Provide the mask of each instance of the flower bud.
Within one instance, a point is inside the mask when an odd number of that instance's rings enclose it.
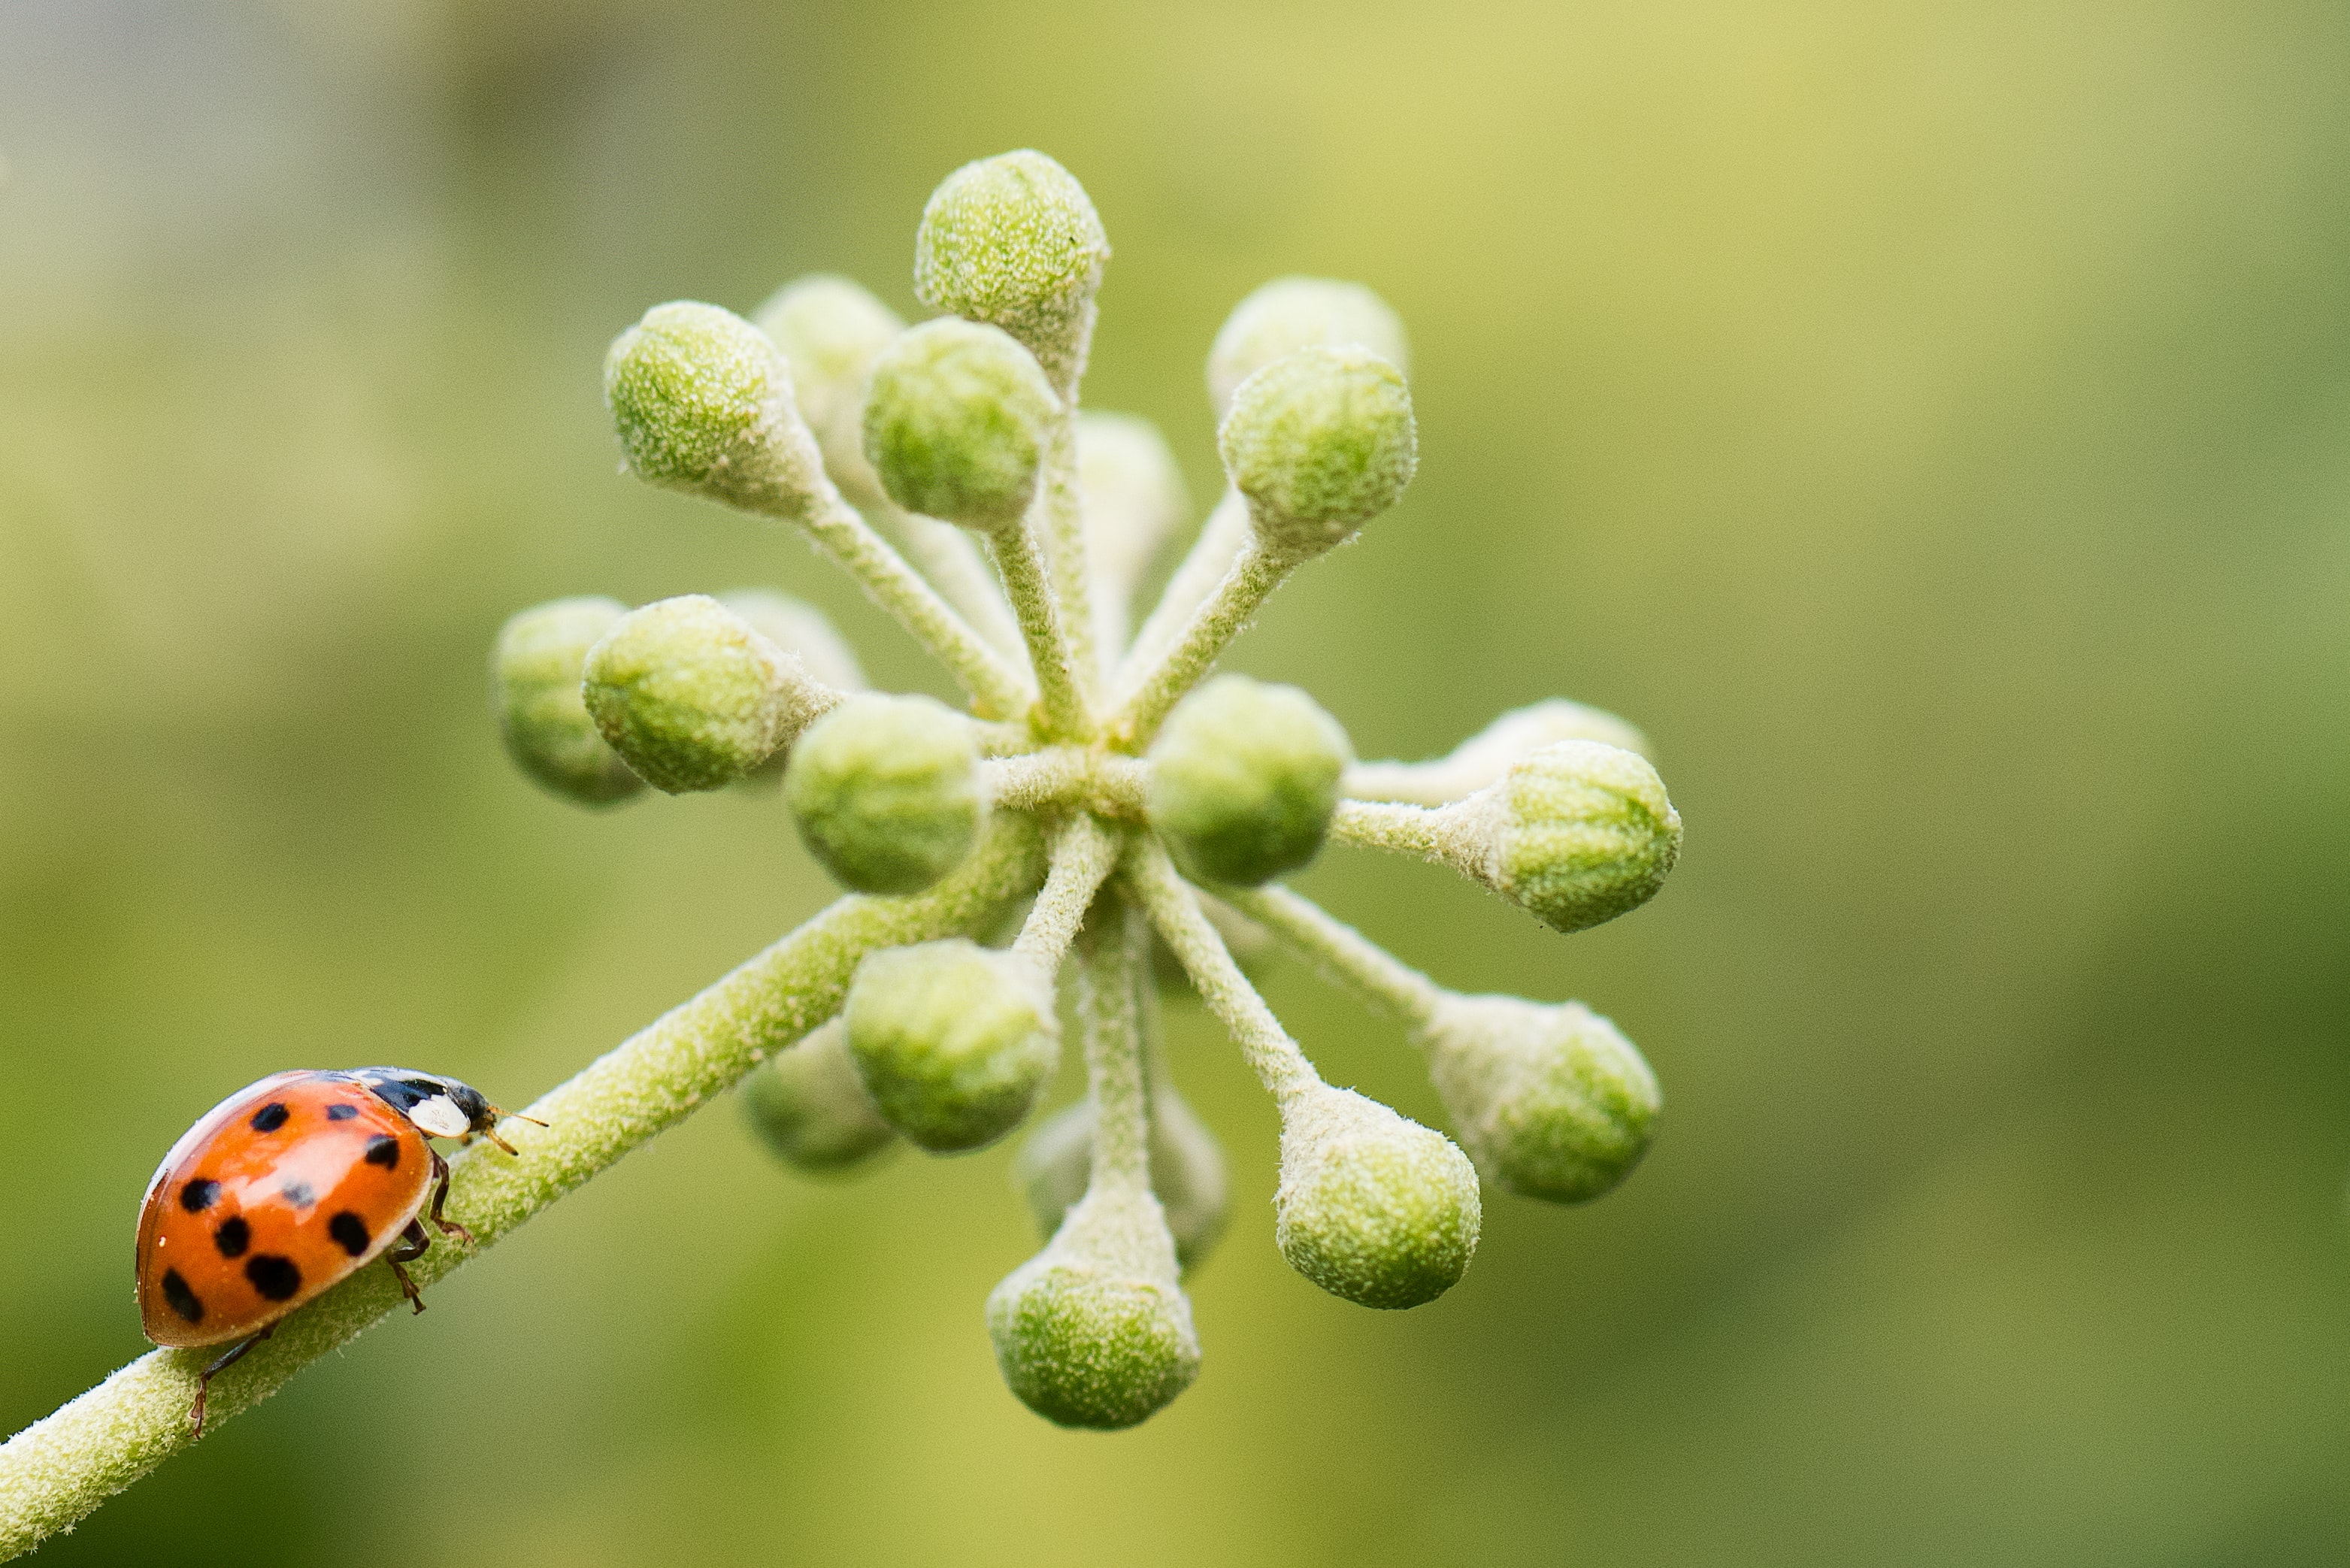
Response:
[[[1052,992],[1024,959],[955,938],[871,952],[858,965],[845,1008],[848,1045],[859,1076],[883,1117],[917,1145],[934,1153],[977,1149],[1002,1137],[1025,1118],[1058,1061],[1059,1032]]]
[[[906,510],[986,532],[1019,526],[1035,494],[1038,464],[1060,405],[1034,357],[1009,335],[993,327],[944,317],[924,324],[898,337],[875,361],[862,419],[863,451],[891,500]]]
[[[782,747],[838,697],[809,678],[795,657],[778,648],[712,597],[692,594],[655,602],[622,617],[588,652],[583,674],[583,698],[603,737],[644,781],[671,794],[714,789],[734,781]]]
[[[879,1114],[864,1087],[847,1048],[846,1024],[837,1017],[753,1070],[743,1082],[742,1101],[752,1125],[777,1156],[803,1172],[815,1175],[844,1174],[869,1163],[897,1144],[897,1132]]]
[[[1098,1429],[1128,1428],[1149,1417],[1187,1387],[1197,1375],[1201,1352],[1188,1301],[1178,1283],[1175,1248],[1155,1198],[1139,1188],[1094,1189],[1070,1210],[1046,1248],[1000,1282],[988,1299],[986,1321],[1006,1386],[1032,1410],[1062,1426]]]
[[[1250,523],[1262,546],[1284,557],[1301,559],[1318,555],[1351,537],[1364,523],[1393,505],[1417,469],[1417,436],[1409,391],[1400,370],[1357,344],[1302,348],[1260,369],[1236,389],[1218,438],[1227,474],[1250,503]]]
[[[795,410],[788,367],[773,341],[751,323],[717,306],[691,301],[657,306],[613,342],[605,364],[605,391],[629,468],[649,483],[697,493],[745,510],[776,515],[795,515],[823,483],[822,462],[814,439]]]
[[[1419,763],[1385,761],[1362,763],[1350,767],[1343,783],[1344,793],[1352,798],[1440,805],[1456,801],[1499,780],[1513,766],[1545,746],[1565,740],[1592,740],[1648,756],[1648,740],[1636,727],[1611,712],[1563,699],[1550,699],[1505,712],[1444,757]]]
[[[914,289],[923,303],[966,318],[1003,327],[1030,349],[1058,389],[1067,393],[1082,373],[1095,317],[1095,296],[1111,250],[1097,211],[1078,181],[1058,163],[1041,152],[1024,150],[978,161],[953,171],[934,192],[924,209],[917,236]]]
[[[1279,1179],[1275,1199],[1277,1244],[1291,1266],[1325,1290],[1365,1306],[1404,1309],[1435,1299],[1463,1276],[1475,1250],[1482,1215],[1477,1177],[1468,1158],[1446,1137],[1356,1092],[1319,1085],[1284,1107]]]
[[[550,791],[583,805],[604,805],[631,798],[644,785],[600,736],[581,696],[581,673],[588,650],[627,611],[619,602],[598,596],[560,599],[519,612],[508,620],[497,639],[492,659],[492,699],[509,755],[525,774]]]
[[[881,493],[861,450],[860,417],[873,360],[905,329],[901,318],[870,293],[847,277],[819,274],[800,278],[782,287],[756,310],[751,319],[776,344],[787,363],[797,407],[819,445],[827,470],[844,490],[867,502]]]
[[[1258,370],[1300,348],[1325,344],[1359,344],[1402,371],[1409,370],[1404,326],[1392,309],[1375,292],[1357,283],[1291,275],[1262,285],[1237,306],[1218,332],[1208,360],[1207,379],[1212,407],[1219,420],[1224,415],[1239,385]]]
[[[921,891],[961,865],[972,851],[986,821],[988,807],[977,744],[968,722],[929,697],[859,693],[810,724],[794,746],[785,778],[784,794],[807,848],[843,886],[869,894],[903,895]]]
[[[1648,1147],[1661,1104],[1657,1080],[1639,1053],[1611,1023],[1577,1002],[1542,1004],[1510,996],[1446,994],[1419,1037],[1430,1054],[1431,1075],[1465,1147],[1480,1169],[1514,1193],[1557,1202],[1584,1202],[1607,1192],[1627,1176]]]
[[[1229,1219],[1229,1185],[1222,1153],[1212,1134],[1169,1084],[1152,1085],[1148,1153],[1150,1188],[1161,1205],[1181,1268],[1196,1268],[1221,1238]],[[1014,1163],[1014,1180],[1028,1200],[1041,1235],[1051,1236],[1090,1185],[1097,1106],[1090,1098],[1076,1102],[1041,1123],[1023,1145]]]
[[[1594,741],[1569,741],[1544,747],[1512,768],[1500,782],[1444,810],[1471,827],[1478,862],[1466,869],[1555,929],[1568,933],[1602,923],[1638,907],[1656,893],[1679,857],[1682,826],[1653,766],[1635,753]]]
[[[1318,852],[1337,804],[1339,780],[1353,755],[1345,731],[1303,691],[1229,673],[1213,678],[1178,702],[1149,753],[1149,815],[1187,876],[1208,881],[1253,887],[1304,866]]]
[[[646,781],[671,793],[712,789],[731,782],[786,745],[812,719],[839,701],[839,694],[811,678],[796,656],[762,635],[742,618],[709,596],[686,595],[648,604],[619,619],[589,651],[582,671],[582,698],[603,736]]]

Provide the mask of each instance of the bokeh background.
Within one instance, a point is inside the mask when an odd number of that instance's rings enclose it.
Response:
[[[1439,753],[1506,706],[1565,693],[1644,723],[1690,827],[1682,869],[1648,909],[1566,942],[1429,868],[1334,851],[1303,885],[1454,986],[1587,999],[1645,1045],[1668,1092],[1661,1142],[1626,1189],[1583,1211],[1496,1197],[1466,1282],[1408,1315],[1353,1309],[1292,1276],[1270,1244],[1271,1111],[1196,1005],[1172,1014],[1179,1075],[1232,1154],[1238,1220],[1192,1286],[1209,1358],[1196,1388],[1140,1431],[1105,1438],[1045,1427],[1000,1386],[980,1303],[1035,1242],[999,1150],[823,1187],[785,1174],[721,1105],[564,1203],[432,1295],[44,1549],[59,1563],[1846,1564],[2318,1564],[2350,1561],[2350,9],[2284,0],[1223,4],[5,0],[0,50],[0,1428],[34,1419],[141,1349],[128,1275],[134,1208],[157,1156],[216,1096],[275,1068],[399,1060],[527,1099],[826,900],[775,799],[731,792],[588,815],[537,794],[504,765],[484,708],[484,653],[506,613],[550,596],[781,586],[832,609],[884,684],[940,688],[906,641],[793,539],[619,478],[597,385],[603,344],[651,302],[692,296],[746,309],[798,272],[846,270],[909,312],[911,230],[931,185],[970,157],[1035,144],[1088,183],[1117,244],[1087,400],[1160,420],[1204,503],[1217,484],[1200,360],[1229,306],[1264,277],[1299,270],[1369,281],[1410,323],[1425,461],[1405,504],[1284,592],[1232,662],[1316,691],[1370,756]],[[1330,1076],[1439,1116],[1402,1036],[1286,964],[1265,984]]]

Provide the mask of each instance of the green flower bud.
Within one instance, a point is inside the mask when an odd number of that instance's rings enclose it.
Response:
[[[1345,731],[1302,690],[1225,673],[1191,692],[1174,708],[1149,754],[1148,814],[1183,870],[1199,880],[1256,886],[1307,864],[1319,850],[1337,803],[1339,780],[1353,755]]]
[[[1025,960],[957,938],[873,952],[858,963],[844,1009],[848,1044],[858,1075],[882,1116],[915,1144],[934,1153],[980,1148],[1002,1137],[1026,1117],[1058,1061],[1060,1034],[1051,989]]]
[[[1147,1190],[1096,1189],[1076,1204],[1044,1251],[1004,1279],[989,1296],[986,1319],[1003,1376],[1014,1394],[1034,1411],[1062,1426],[1097,1429],[1131,1428],[1162,1408],[1193,1381],[1201,1355],[1187,1298],[1178,1284],[1175,1249],[1157,1201]]]
[[[843,1174],[867,1166],[897,1144],[897,1131],[880,1116],[864,1087],[848,1050],[845,1023],[837,1017],[755,1068],[743,1081],[742,1102],[752,1125],[776,1155],[798,1169],[812,1175]]]
[[[810,721],[840,698],[811,679],[795,657],[773,644],[731,611],[708,596],[690,595],[646,605],[619,619],[588,652],[583,674],[583,699],[603,737],[645,781],[671,794],[716,789],[735,780],[791,741]]]
[[[695,493],[745,510],[776,515],[796,515],[825,483],[816,442],[796,411],[788,367],[771,338],[750,323],[713,305],[676,301],[655,307],[613,342],[604,365],[606,395],[629,468],[647,482]]]
[[[1301,348],[1254,373],[1236,389],[1218,438],[1227,474],[1250,502],[1251,524],[1263,546],[1284,557],[1309,558],[1351,538],[1363,524],[1394,504],[1412,478],[1417,463],[1417,435],[1408,388],[1400,370],[1371,351],[1355,344]]]
[[[891,500],[906,510],[986,532],[1019,526],[1035,494],[1037,470],[1059,402],[1033,356],[1000,328],[944,317],[901,335],[875,362],[863,417],[863,450]]]
[[[1344,793],[1352,798],[1440,805],[1457,801],[1501,779],[1510,768],[1547,745],[1568,740],[1596,741],[1648,756],[1648,741],[1636,727],[1611,712],[1563,699],[1550,699],[1505,712],[1444,757],[1419,763],[1386,761],[1360,763],[1350,768],[1343,783]]]
[[[509,755],[525,774],[550,791],[583,805],[604,805],[629,799],[640,792],[644,785],[601,737],[581,697],[581,673],[589,649],[627,612],[624,606],[610,598],[585,597],[557,600],[519,612],[506,622],[497,639],[492,658],[492,700]]]
[[[1353,1091],[1320,1085],[1284,1107],[1279,1181],[1275,1198],[1277,1245],[1293,1268],[1328,1292],[1366,1306],[1404,1309],[1431,1301],[1460,1280],[1473,1256],[1482,1218],[1477,1176],[1469,1160],[1451,1140]]]
[[[1033,151],[1020,151],[971,162],[948,176],[928,201],[917,234],[915,292],[925,304],[966,318],[1002,327],[1027,347],[1062,392],[1074,388],[1083,369],[1095,315],[1095,296],[1111,250],[1097,211],[1076,179],[1050,157]]]
[[[1162,1207],[1181,1268],[1195,1269],[1221,1238],[1229,1219],[1229,1184],[1222,1150],[1213,1136],[1170,1085],[1152,1085],[1148,1151],[1150,1187]],[[1090,1098],[1076,1102],[1041,1123],[1024,1142],[1014,1162],[1014,1179],[1027,1199],[1041,1234],[1051,1237],[1090,1185],[1097,1106]]]
[[[1431,1075],[1467,1149],[1480,1169],[1514,1193],[1557,1202],[1580,1203],[1603,1195],[1627,1176],[1648,1147],[1661,1104],[1658,1081],[1638,1052],[1611,1023],[1577,1002],[1544,1004],[1501,995],[1467,996],[1447,993],[1419,1037],[1430,1054]]]
[[[1298,349],[1317,345],[1357,343],[1404,372],[1409,371],[1406,336],[1400,318],[1375,292],[1357,283],[1291,275],[1272,281],[1254,290],[1236,306],[1216,336],[1208,361],[1207,380],[1212,408],[1221,421],[1240,384],[1260,369]]]
[[[944,705],[928,697],[862,693],[850,698],[809,726],[794,746],[785,778],[784,793],[806,846],[837,879],[855,891],[904,896],[923,890],[962,863],[973,848],[989,814],[976,740],[969,724]]]
[[[1474,850],[1464,868],[1556,930],[1572,932],[1602,923],[1636,909],[1657,892],[1679,857],[1682,826],[1654,768],[1636,753],[1593,741],[1567,741],[1544,748],[1512,768],[1501,781],[1443,811],[1458,819]]]
[[[812,275],[785,285],[759,307],[751,319],[776,344],[786,360],[798,409],[818,442],[827,470],[843,490],[867,503],[882,493],[861,452],[860,417],[872,363],[905,327],[895,312],[854,281],[832,275]]]

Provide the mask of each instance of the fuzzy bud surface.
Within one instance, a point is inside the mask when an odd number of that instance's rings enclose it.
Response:
[[[619,601],[598,596],[561,599],[516,613],[502,628],[492,657],[492,698],[508,754],[525,774],[551,792],[585,805],[607,805],[631,798],[642,790],[643,783],[603,739],[581,696],[581,677],[588,651],[628,611]]]
[[[1059,402],[1034,357],[1001,328],[944,317],[911,329],[890,344],[875,361],[862,421],[864,453],[891,499],[904,509],[988,533],[1020,525],[1035,492],[1037,470]]]
[[[1338,784],[1353,755],[1347,735],[1333,718],[1300,689],[1225,673],[1211,680],[1179,702],[1149,753],[1149,815],[1188,875],[1238,886],[1258,885],[1310,863],[1321,846],[1338,801]]]
[[[1318,1085],[1284,1108],[1274,1239],[1291,1266],[1331,1293],[1369,1307],[1406,1309],[1433,1300],[1462,1278],[1473,1255],[1482,1217],[1475,1168],[1451,1140],[1354,1091]]]
[[[1251,504],[1251,524],[1264,547],[1284,557],[1306,559],[1344,542],[1399,498],[1417,469],[1417,433],[1408,386],[1396,367],[1357,344],[1302,348],[1258,370],[1236,389],[1219,434],[1220,450],[1228,475]]]
[[[837,1017],[757,1067],[743,1081],[742,1096],[746,1116],[773,1152],[797,1169],[811,1175],[845,1174],[866,1166],[898,1143],[897,1131],[882,1117],[868,1095],[848,1052],[845,1023]]]
[[[1059,1034],[1050,991],[1020,958],[957,938],[874,952],[861,961],[851,982],[845,1012],[848,1045],[859,1076],[883,1117],[917,1145],[934,1153],[982,1148],[1005,1135],[1025,1118],[1059,1058]]]
[[[967,858],[987,818],[988,805],[977,747],[967,722],[929,697],[863,693],[850,698],[810,725],[794,747],[785,779],[784,794],[806,847],[843,886],[869,894],[908,895],[929,887]]]
[[[1565,1203],[1585,1202],[1608,1192],[1629,1174],[1648,1147],[1661,1103],[1658,1082],[1640,1054],[1612,1023],[1578,1002],[1540,1003],[1505,995],[1448,996],[1419,1036],[1430,1055],[1431,1075],[1478,1168],[1522,1196]]]
[[[583,673],[583,699],[605,741],[647,782],[670,794],[716,789],[734,781],[789,742],[808,722],[837,700],[836,695],[809,678],[796,657],[780,649],[713,598],[693,594],[655,602],[622,617],[589,651]]]

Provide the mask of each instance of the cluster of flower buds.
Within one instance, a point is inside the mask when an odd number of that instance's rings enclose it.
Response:
[[[1509,713],[1445,759],[1359,763],[1341,725],[1302,690],[1211,672],[1228,645],[1291,571],[1354,537],[1404,493],[1418,460],[1404,334],[1392,310],[1358,284],[1285,277],[1243,299],[1214,341],[1206,372],[1227,487],[1139,625],[1134,598],[1189,509],[1174,462],[1147,422],[1076,407],[1109,242],[1080,183],[1047,156],[1021,151],[961,168],[932,195],[917,233],[915,292],[939,317],[910,327],[861,287],[832,275],[793,282],[748,318],[698,302],[657,306],[611,346],[605,390],[629,469],[644,480],[802,529],[948,668],[969,704],[868,691],[854,659],[814,610],[766,589],[625,606],[570,597],[517,614],[496,642],[493,694],[509,751],[531,779],[581,805],[780,780],[780,796],[808,851],[857,898],[921,894],[1004,841],[1028,845],[1033,898],[959,936],[845,956],[838,1006],[801,1039],[778,1041],[743,1086],[749,1118],[782,1159],[809,1173],[861,1170],[904,1141],[940,1155],[986,1147],[1029,1122],[1062,1057],[1064,971],[1088,1093],[1032,1132],[1015,1167],[1046,1244],[992,1293],[985,1316],[1008,1386],[1052,1421],[1105,1429],[1141,1422],[1190,1385],[1201,1359],[1181,1272],[1198,1266],[1226,1229],[1228,1181],[1217,1142],[1177,1094],[1158,1033],[1154,975],[1172,962],[1235,1040],[1283,1117],[1274,1238],[1295,1270],[1334,1294],[1381,1309],[1425,1303],[1462,1278],[1478,1242],[1482,1179],[1534,1199],[1579,1203],[1609,1190],[1642,1156],[1660,1105],[1655,1077],[1625,1036],[1583,1005],[1448,992],[1281,884],[1333,840],[1408,853],[1452,867],[1561,932],[1615,919],[1654,895],[1677,858],[1681,826],[1635,729],[1563,699]],[[1234,961],[1234,929],[1259,929],[1409,1025],[1451,1118],[1453,1137],[1323,1079]]]

